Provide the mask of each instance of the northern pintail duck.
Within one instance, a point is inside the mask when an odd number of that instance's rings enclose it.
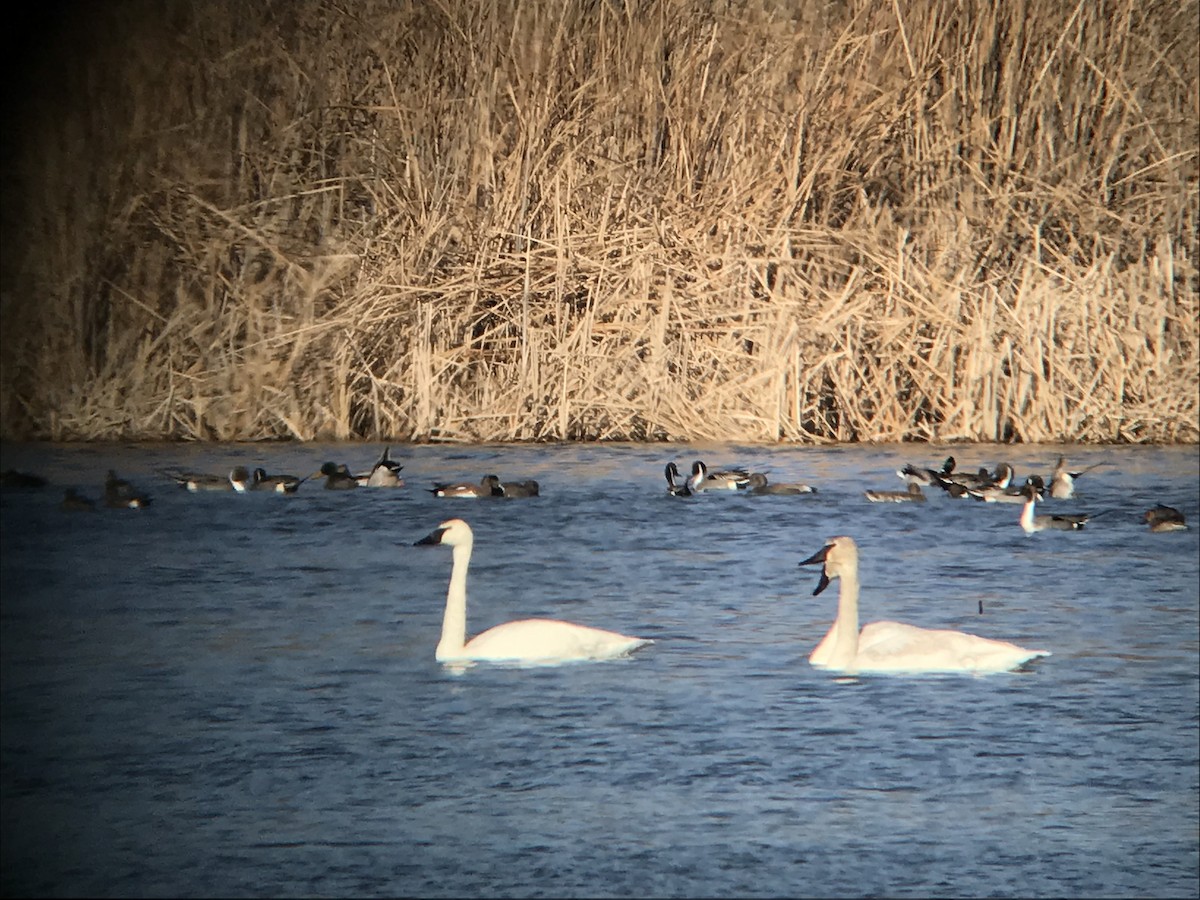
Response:
[[[67,488],[64,492],[63,498],[60,504],[60,508],[65,511],[90,511],[95,509],[95,504],[93,500],[84,496],[75,488]]]
[[[501,482],[501,486],[502,496],[510,498],[523,498],[539,496],[540,486],[536,480],[528,480],[513,482],[507,481]]]
[[[703,461],[697,460],[693,464],[688,486],[694,492],[708,490],[735,490],[744,489],[749,481],[749,472],[743,469],[727,469],[710,472]]]
[[[224,491],[244,492],[250,488],[250,472],[243,466],[237,466],[226,475],[220,475],[190,472],[183,472],[175,470],[168,472],[168,476],[180,486],[191,492]]]
[[[435,497],[456,498],[481,498],[504,497],[502,484],[498,476],[491,474],[483,477],[479,484],[463,483],[435,483],[434,488],[428,489]]]
[[[906,491],[886,491],[866,490],[863,495],[871,502],[925,502],[926,498],[921,488],[921,484],[916,481],[910,481]]]
[[[747,492],[754,494],[769,494],[788,495],[809,494],[818,492],[816,488],[803,483],[791,482],[769,483],[767,475],[761,473],[750,473],[746,486]]]
[[[443,522],[427,536],[415,542],[414,546],[446,545],[452,547],[452,565],[440,638],[435,651],[436,661],[447,663],[486,661],[548,665],[566,662],[622,657],[653,641],[646,639],[560,620],[539,618],[513,621],[491,627],[467,641],[467,576],[473,548],[473,533],[468,524],[460,519],[451,519]]]
[[[1075,480],[1092,469],[1104,464],[1103,462],[1097,463],[1087,467],[1077,472],[1068,472],[1066,458],[1060,455],[1050,481],[1049,494],[1053,499],[1069,499],[1075,496]]]
[[[967,493],[972,497],[983,502],[1002,503],[1024,503],[1026,499],[1026,493],[1025,488],[1036,479],[1041,483],[1040,476],[1029,476],[1024,483],[1018,486],[1010,483],[1002,487],[996,484],[980,488],[968,488]]]
[[[358,488],[359,484],[355,476],[351,474],[346,464],[338,464],[331,461],[326,461],[317,472],[312,473],[308,478],[325,477],[325,489],[334,490],[345,490]]]
[[[44,487],[47,483],[47,479],[39,475],[22,472],[13,469],[9,469],[0,473],[0,487],[27,489]]]
[[[1188,530],[1184,514],[1172,507],[1159,504],[1143,513],[1143,520],[1148,523],[1151,532],[1165,532]]]
[[[934,481],[952,496],[961,498],[969,495],[971,490],[980,490],[993,487],[1005,488],[1009,486],[1014,472],[1010,464],[1000,462],[993,473],[985,467],[981,467],[974,473],[952,471],[936,477]]]
[[[377,487],[402,487],[406,484],[399,474],[403,466],[390,458],[390,446],[385,448],[382,454],[369,471],[355,476],[360,486]]]
[[[293,475],[283,474],[267,474],[264,468],[259,467],[254,470],[250,487],[253,491],[271,491],[281,493],[296,493],[300,485],[306,480]]]
[[[909,483],[914,483],[922,485],[930,485],[936,483],[937,477],[948,475],[953,472],[956,464],[953,456],[948,456],[944,462],[941,469],[937,470],[905,464],[903,468],[897,471],[897,475]]]
[[[117,476],[114,470],[109,469],[105,485],[105,505],[111,508],[143,508],[151,504],[151,499],[149,495],[138,490],[128,481]]]
[[[1040,476],[1030,476],[1022,490],[1025,495],[1024,507],[1019,522],[1026,534],[1047,530],[1082,530],[1091,516],[1084,514],[1080,515],[1044,514],[1035,515],[1035,503],[1043,498],[1044,483]]]
[[[873,622],[859,628],[859,593],[858,548],[851,537],[841,536],[829,539],[823,548],[798,565],[822,564],[822,573],[813,595],[819,595],[835,577],[839,579],[838,614],[832,626],[810,655],[809,662],[815,667],[850,673],[960,673],[983,674],[1010,671],[1033,659],[1050,655],[1049,651],[1028,649],[1006,641],[996,640],[958,631],[928,629],[892,621]]]
[[[668,462],[665,468],[665,475],[668,486],[667,491],[670,496],[693,496],[687,480],[679,483],[676,479],[681,477],[676,462]]]

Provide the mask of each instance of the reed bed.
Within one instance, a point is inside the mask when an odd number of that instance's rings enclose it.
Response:
[[[1197,442],[1200,438],[1200,236],[1198,2],[927,0],[829,3],[452,0],[362,3],[158,0],[82,6],[51,52],[30,62],[18,137],[7,147],[0,305],[0,434],[7,438],[95,439],[708,440],[821,442],[927,440]]]

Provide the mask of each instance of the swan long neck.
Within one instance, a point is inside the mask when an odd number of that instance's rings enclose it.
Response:
[[[854,570],[841,572],[838,579],[839,585],[838,613],[834,626],[836,633],[830,658],[827,664],[830,668],[839,669],[851,668],[858,652],[859,626],[858,601],[859,597],[859,582],[857,570],[850,567]]]
[[[465,645],[466,631],[467,574],[472,551],[472,542],[468,541],[454,546],[452,556],[453,564],[448,588],[446,605],[443,620],[441,637],[435,653],[437,659],[459,656]]]

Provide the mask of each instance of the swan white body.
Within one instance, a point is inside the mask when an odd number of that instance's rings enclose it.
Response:
[[[851,537],[841,536],[830,539],[822,550],[799,565],[823,563],[823,573],[814,595],[819,594],[834,577],[839,579],[838,613],[834,624],[810,655],[809,662],[815,667],[850,673],[959,673],[982,674],[1009,671],[1034,658],[1051,655],[1048,651],[1027,649],[1006,641],[994,640],[958,631],[928,629],[893,621],[872,622],[859,630],[858,602],[859,591],[857,546]]]
[[[460,519],[449,519],[416,544],[421,545],[447,544],[453,548],[453,561],[440,640],[434,653],[437,661],[448,663],[475,661],[510,662],[544,665],[575,661],[606,659],[624,656],[653,641],[560,620],[538,618],[513,621],[490,628],[468,641],[466,637],[467,574],[473,547],[473,533],[468,524]]]

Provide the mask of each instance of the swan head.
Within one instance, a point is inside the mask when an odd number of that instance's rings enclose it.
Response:
[[[470,527],[465,521],[456,518],[447,520],[439,524],[436,528],[423,538],[415,542],[413,546],[446,544],[455,547],[466,545],[470,546],[473,541],[473,533]]]
[[[819,595],[829,584],[832,578],[840,577],[844,572],[856,572],[858,564],[857,546],[854,540],[847,536],[839,536],[828,539],[824,547],[807,559],[798,564],[799,566],[822,564],[823,568],[817,587],[813,590],[813,596]]]

